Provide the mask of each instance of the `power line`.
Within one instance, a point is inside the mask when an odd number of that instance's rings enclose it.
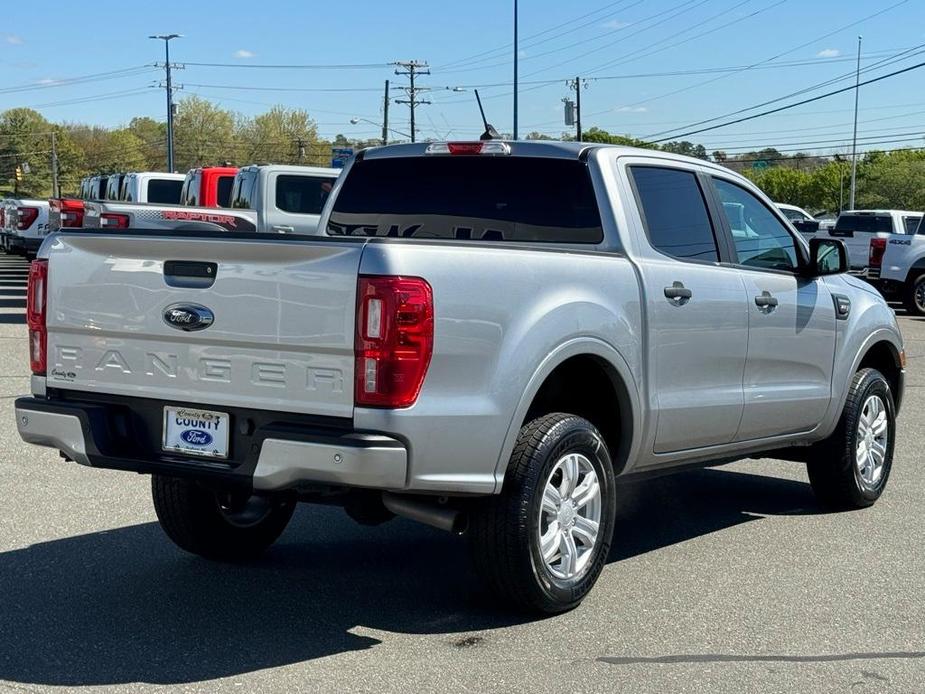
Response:
[[[415,113],[417,105],[428,105],[431,101],[417,98],[418,92],[431,91],[426,87],[416,86],[415,81],[416,75],[430,75],[429,67],[426,61],[412,61],[398,61],[394,64],[404,69],[395,71],[396,75],[409,77],[409,85],[397,87],[406,92],[408,98],[395,100],[395,104],[408,104],[410,113],[410,130],[411,142],[415,142],[416,137],[415,122]]]
[[[187,66],[228,68],[261,69],[284,69],[307,70],[339,70],[362,69],[377,69],[390,67],[390,63],[345,64],[263,64],[237,63],[214,63],[192,62],[184,62],[183,64]]]
[[[382,88],[313,88],[291,87],[274,87],[243,85],[222,85],[214,84],[184,83],[184,86],[203,88],[251,91],[305,92],[331,92],[335,93],[352,92],[379,92]]]
[[[33,91],[70,86],[92,82],[136,76],[154,71],[155,67],[151,65],[145,65],[82,76],[16,86],[0,88],[0,94],[7,94]]]
[[[663,138],[649,141],[653,143],[659,143],[721,128],[797,107],[805,104],[814,102],[856,88],[856,86],[850,86],[835,90],[787,105],[716,125],[672,135],[670,138]],[[921,62],[914,65],[874,78],[860,82],[857,87],[875,83],[925,66],[925,62]]]

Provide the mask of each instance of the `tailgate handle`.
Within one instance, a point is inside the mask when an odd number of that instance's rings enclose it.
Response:
[[[211,262],[185,261],[179,260],[169,260],[164,263],[163,270],[166,284],[173,287],[186,288],[207,288],[213,286],[217,272],[217,263]]]

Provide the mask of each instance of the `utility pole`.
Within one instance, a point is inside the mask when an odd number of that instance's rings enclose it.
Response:
[[[305,149],[306,147],[305,140],[299,136],[296,140],[298,151],[298,161],[300,164],[303,162],[305,155]]]
[[[518,1],[514,0],[514,26],[514,44],[513,67],[513,139],[518,140],[518,61],[519,57],[518,28]]]
[[[51,130],[51,164],[52,186],[52,197],[55,198],[60,197],[60,192],[58,176],[58,159],[56,141],[56,133]]]
[[[383,110],[382,141],[383,146],[388,145],[388,119],[390,99],[389,94],[389,82],[388,78],[385,82]]]
[[[412,143],[416,141],[415,110],[417,105],[427,105],[431,103],[430,101],[418,99],[416,94],[419,92],[429,91],[429,88],[416,86],[415,81],[415,77],[419,75],[430,75],[429,66],[426,62],[418,61],[399,61],[394,64],[405,69],[402,71],[398,70],[394,71],[396,75],[405,76],[409,77],[409,86],[399,87],[406,92],[408,98],[394,101],[397,104],[408,104],[410,111],[410,137]]]
[[[168,172],[174,172],[174,131],[173,124],[174,112],[172,78],[172,68],[177,66],[172,65],[170,61],[169,44],[171,39],[183,37],[179,34],[166,34],[162,35],[152,35],[148,38],[163,40],[165,44],[165,59],[167,106],[167,166]]]
[[[858,115],[859,93],[859,85],[862,37],[858,35],[857,67],[856,72],[855,103],[854,110],[854,126],[852,146],[852,164],[850,190],[849,209],[855,209],[856,185],[857,157],[857,135]]]
[[[582,88],[587,88],[587,81],[582,81],[581,77],[577,77],[573,80],[568,80],[567,85],[576,92],[575,109],[576,141],[581,141],[582,137],[581,114],[581,107],[580,94]]]

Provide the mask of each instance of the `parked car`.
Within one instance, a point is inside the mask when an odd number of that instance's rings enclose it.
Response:
[[[48,213],[49,207],[48,200],[17,198],[11,198],[3,201],[3,228],[2,245],[4,252],[21,255],[34,254],[39,248],[48,232]]]
[[[844,240],[848,251],[850,265],[853,271],[866,277],[876,278],[876,271],[871,275],[870,251],[872,238],[882,239],[883,245],[891,235],[906,235],[915,233],[916,228],[923,216],[922,212],[898,210],[849,210],[840,214],[833,228],[819,234]]]
[[[876,282],[877,286],[887,297],[901,300],[909,313],[918,316],[925,316],[925,220],[920,221],[915,234],[902,236],[892,236],[885,240],[871,240],[871,258],[879,253],[881,267]],[[882,247],[875,250],[874,244]]]
[[[193,229],[208,229],[231,231],[255,231],[277,233],[315,234],[322,207],[341,170],[283,165],[268,166],[251,166],[240,169],[235,176],[231,192],[231,208],[219,210],[211,207],[156,204],[138,204],[119,202],[101,202],[87,203],[84,219],[85,228],[139,228],[189,231]]]
[[[180,204],[187,206],[218,207],[230,207],[231,193],[235,177],[238,171],[238,167],[202,167],[190,170],[187,174],[180,193]]]
[[[903,342],[892,311],[867,283],[845,274],[848,256],[840,239],[802,239],[768,198],[746,179],[720,165],[663,152],[583,143],[485,141],[396,145],[362,151],[348,165],[325,205],[317,237],[253,234],[232,235],[72,232],[53,235],[31,267],[28,295],[33,395],[15,401],[16,424],[24,441],[52,447],[83,465],[152,474],[153,505],[165,533],[184,550],[222,561],[252,558],[276,541],[300,500],[342,504],[351,517],[370,525],[401,515],[469,536],[476,567],[492,589],[518,607],[556,613],[581,603],[607,563],[615,524],[616,481],[748,457],[769,456],[807,463],[811,485],[822,504],[837,508],[869,507],[881,495],[890,473],[904,378]],[[735,233],[726,211],[739,208],[746,233]]]
[[[119,200],[125,202],[171,204],[180,204],[180,192],[185,178],[185,174],[156,172],[133,172],[125,175],[120,190]]]
[[[774,203],[793,225],[799,231],[807,236],[811,236],[818,232],[820,225],[819,221],[803,209],[797,206],[783,203]]]

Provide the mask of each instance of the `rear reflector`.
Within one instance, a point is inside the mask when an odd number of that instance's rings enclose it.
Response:
[[[872,238],[870,242],[869,257],[869,267],[881,267],[882,263],[882,259],[886,249],[887,241],[885,238]]]
[[[355,399],[358,406],[401,408],[413,405],[419,394],[432,356],[434,333],[434,314],[432,289],[423,278],[391,276],[360,276],[358,284],[357,323],[355,343]]]
[[[28,277],[27,294],[26,320],[29,332],[30,368],[35,375],[45,375],[47,366],[47,334],[46,325],[47,301],[48,260],[35,260],[31,263]]]
[[[100,224],[102,228],[113,228],[124,229],[129,227],[129,216],[125,214],[109,213],[102,213],[100,216]]]
[[[498,141],[471,141],[469,142],[456,142],[432,143],[427,146],[424,154],[475,155],[510,155],[511,151],[510,145],[506,143]]]
[[[35,207],[17,207],[18,216],[17,221],[17,230],[25,230],[29,229],[38,217],[39,210]]]

